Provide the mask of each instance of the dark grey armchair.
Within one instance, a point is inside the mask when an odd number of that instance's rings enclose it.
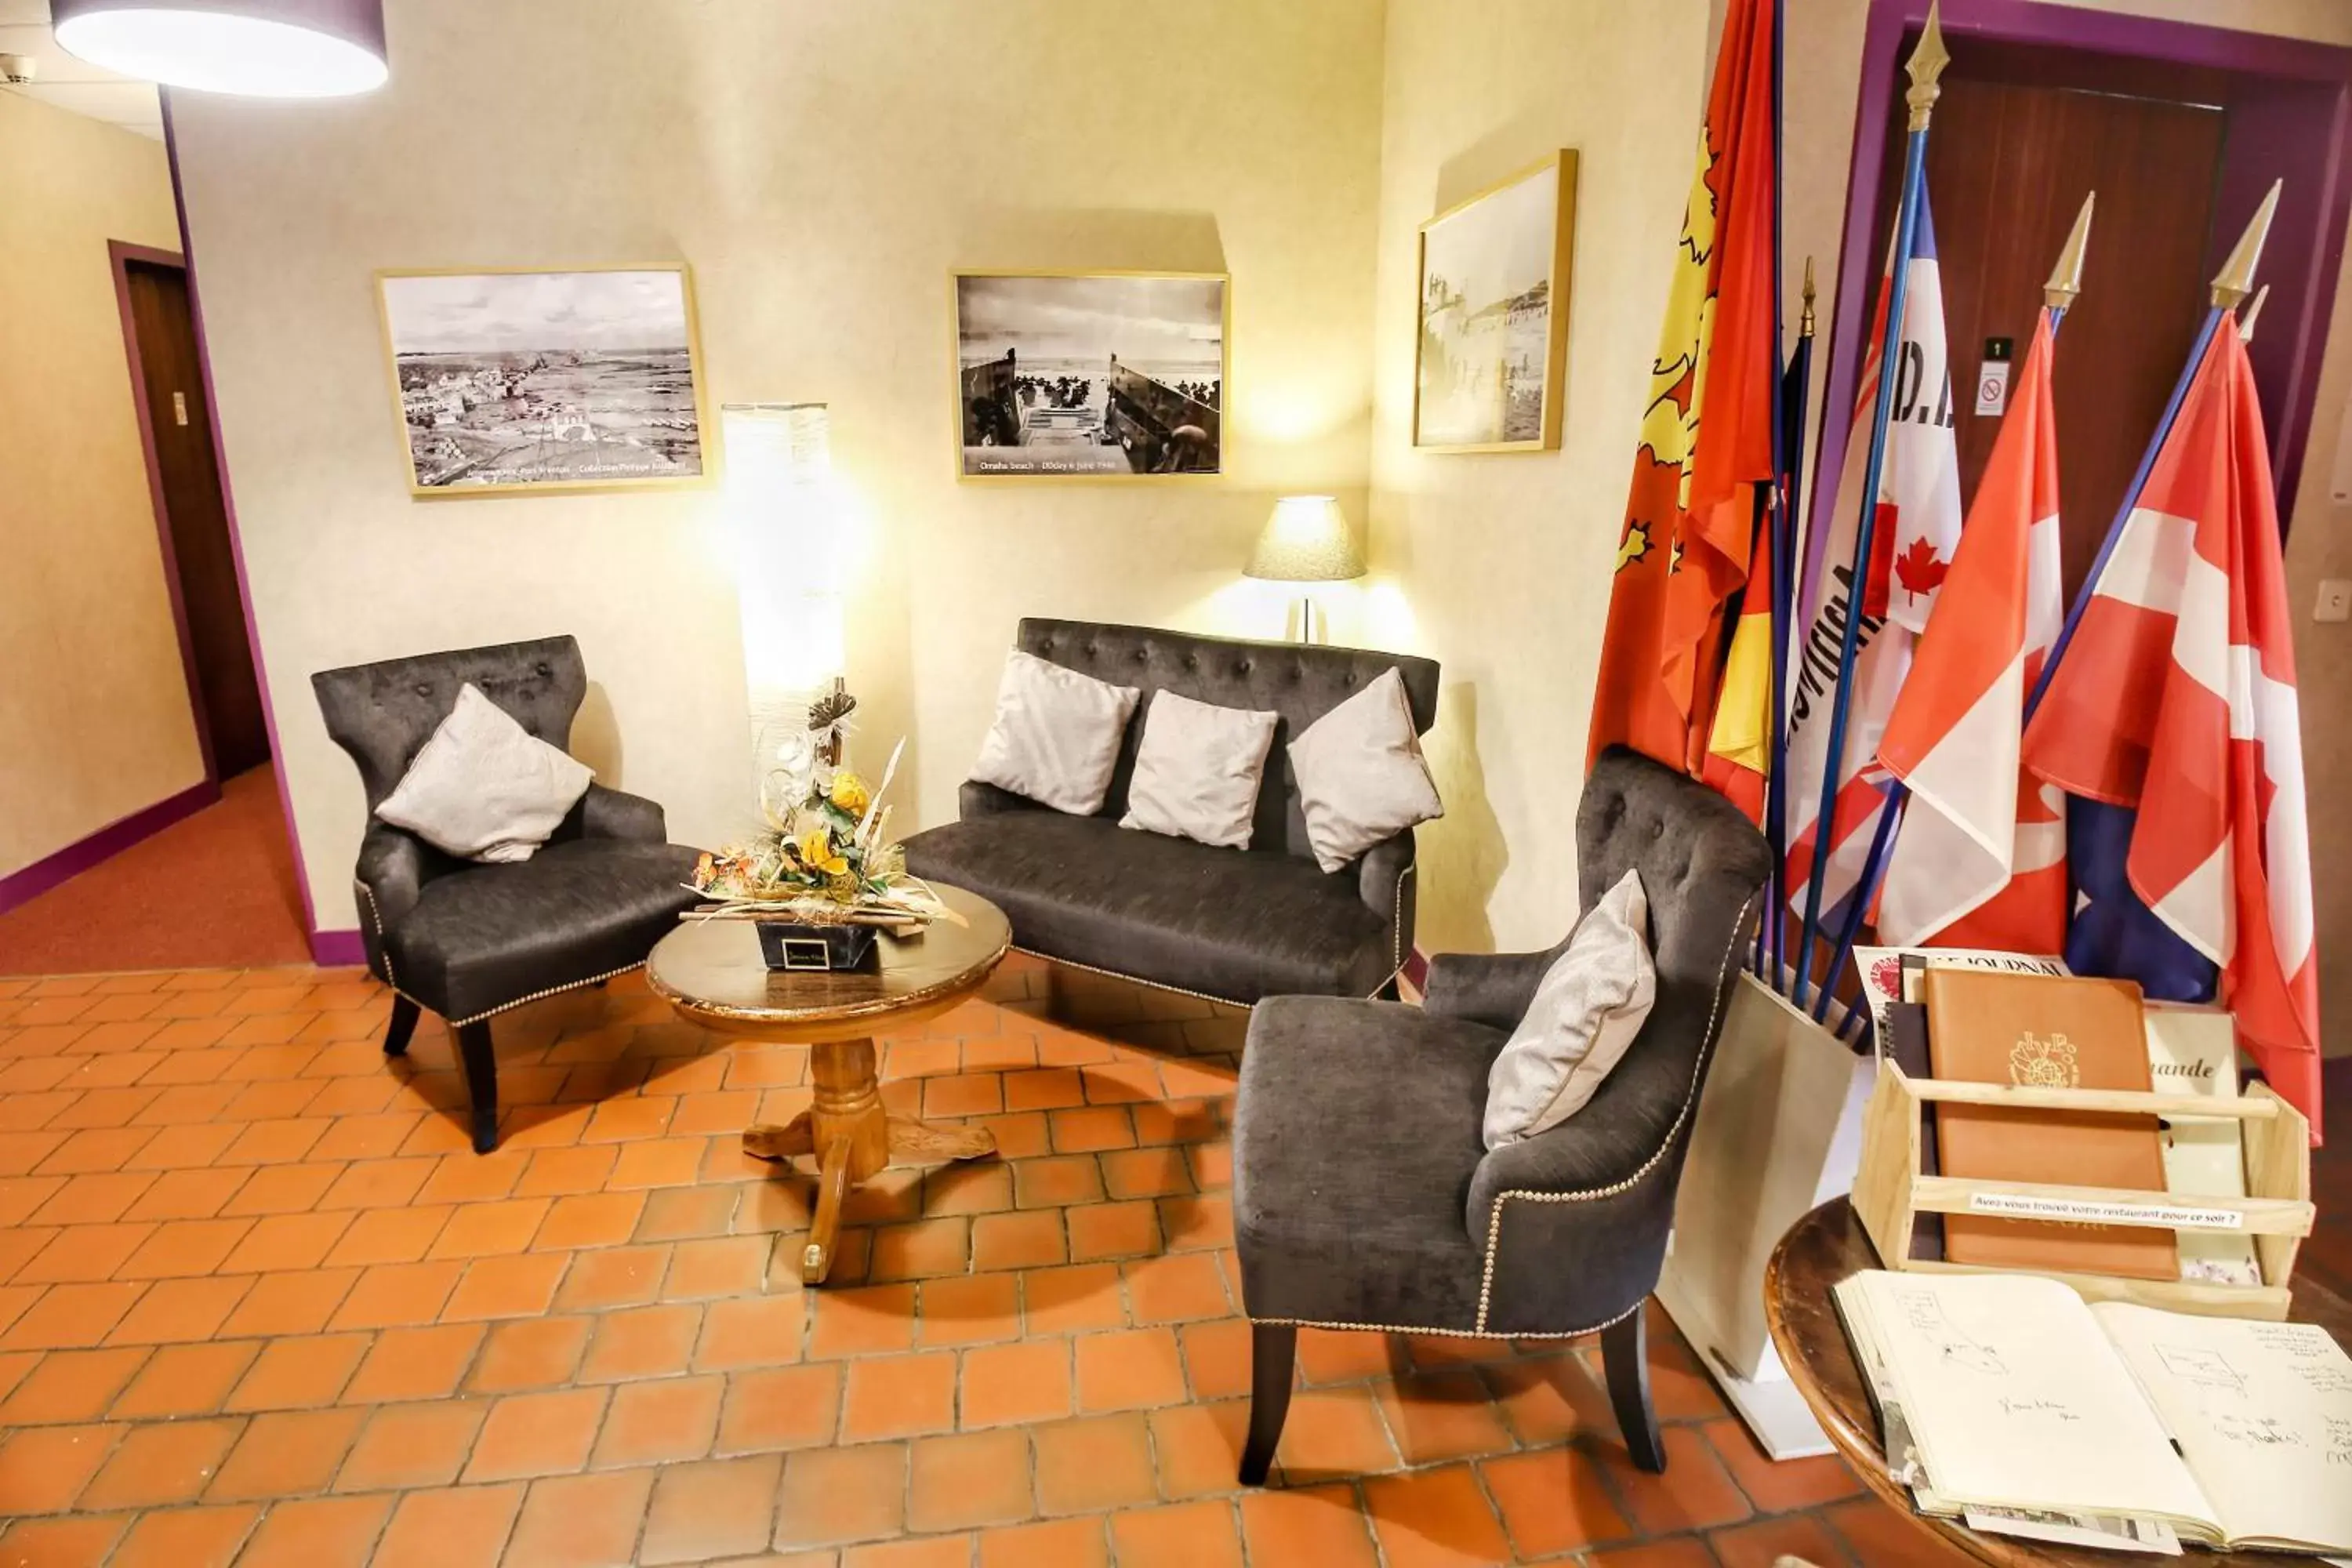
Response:
[[[495,1147],[499,1122],[490,1016],[561,991],[598,984],[637,966],[697,896],[684,887],[698,851],[667,843],[663,810],[654,802],[593,784],[548,841],[529,861],[483,865],[453,858],[373,815],[451,710],[463,685],[471,683],[537,738],[562,748],[585,692],[586,678],[578,643],[569,636],[396,659],[319,672],[311,680],[330,733],[357,763],[371,814],[355,869],[355,890],[369,968],[395,993],[384,1052],[404,1055],[422,1008],[444,1016],[455,1031],[471,1101],[471,1138],[478,1152]]]
[[[1601,757],[1586,785],[1577,819],[1580,907],[1588,909],[1630,868],[1639,868],[1647,894],[1657,983],[1655,1006],[1629,1052],[1580,1112],[1549,1131],[1487,1152],[1480,1136],[1490,1067],[1559,952],[1435,959],[1423,1009],[1372,1001],[1282,996],[1257,1007],[1247,1036],[1236,1100],[1233,1198],[1244,1301],[1254,1330],[1253,1415],[1240,1475],[1246,1485],[1264,1481],[1287,1411],[1297,1325],[1485,1337],[1549,1338],[1601,1331],[1611,1398],[1635,1464],[1656,1471],[1665,1463],[1648,1395],[1642,1305],[1658,1280],[1690,1125],[1769,862],[1765,841],[1727,801],[1675,771],[1619,747]]]

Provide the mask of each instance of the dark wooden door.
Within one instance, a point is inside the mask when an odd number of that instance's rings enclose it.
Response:
[[[125,265],[150,428],[198,686],[217,773],[226,778],[268,761],[269,742],[246,628],[185,276],[179,268],[131,259]]]
[[[2009,338],[2021,362],[2048,277],[2086,191],[2098,194],[2079,298],[2063,321],[2054,360],[2066,590],[2071,603],[2126,490],[2206,310],[2206,263],[2228,115],[2201,81],[2180,74],[2148,81],[2137,73],[2093,91],[2072,84],[2099,75],[2084,58],[1958,40],[1937,108],[1927,170],[1945,298],[1963,497],[1973,498],[2002,418],[1976,413],[1975,381],[1989,339]],[[1891,214],[1902,153],[1891,156],[1883,210]]]

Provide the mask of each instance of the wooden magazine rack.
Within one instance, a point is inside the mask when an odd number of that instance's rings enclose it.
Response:
[[[1853,1206],[1887,1268],[1919,1272],[2004,1272],[2008,1270],[1911,1258],[1914,1225],[1919,1214],[1998,1214],[2010,1218],[2063,1217],[1993,1205],[2024,1204],[2081,1205],[2084,1220],[2187,1230],[2225,1230],[2251,1236],[2263,1279],[2259,1286],[2193,1280],[2168,1281],[2046,1270],[2090,1300],[2125,1300],[2164,1310],[2278,1321],[2288,1316],[2290,1279],[2301,1240],[2312,1231],[2315,1211],[2310,1197],[2308,1121],[2262,1083],[2235,1099],[2116,1090],[2069,1089],[1909,1078],[1891,1061],[1883,1062],[1864,1118],[1862,1156],[1852,1196]],[[2238,1198],[1928,1175],[1920,1173],[1923,1105],[1937,1102],[2082,1112],[2237,1120],[2242,1125],[2247,1197]]]

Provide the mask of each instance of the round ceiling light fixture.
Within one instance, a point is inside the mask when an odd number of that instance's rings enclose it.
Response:
[[[52,0],[53,30],[59,47],[87,62],[118,73],[175,87],[235,95],[281,98],[322,98],[362,93],[382,85],[388,76],[381,0]]]

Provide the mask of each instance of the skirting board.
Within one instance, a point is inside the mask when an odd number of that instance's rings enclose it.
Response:
[[[0,879],[0,914],[18,907],[220,799],[218,784],[205,780],[149,806],[121,817],[81,839]]]
[[[1853,1052],[1782,996],[1744,973],[1738,979],[1701,1100],[1677,1196],[1674,1234],[1656,1295],[1768,1453],[1776,1459],[1827,1452],[1827,1443],[1780,1368],[1766,1331],[1763,1288],[1766,1265],[1781,1235],[1813,1207],[1850,1190],[1859,1157],[1862,1112],[1875,1078],[1875,1062]]]
[[[314,963],[321,967],[365,966],[367,960],[362,933],[356,929],[337,931],[314,931],[309,933],[309,943]]]

